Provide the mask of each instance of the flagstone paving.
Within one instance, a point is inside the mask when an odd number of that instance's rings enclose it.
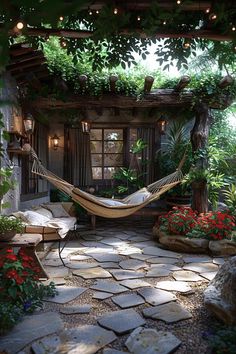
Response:
[[[115,332],[119,334],[123,334],[128,332],[136,328],[145,324],[146,322],[137,312],[132,309],[130,309],[126,310],[114,311],[106,314],[98,318],[98,322],[101,326],[114,331]]]
[[[133,331],[127,340],[125,344],[132,354],[167,354],[172,353],[175,349],[179,347],[182,342],[170,332],[164,331],[159,331],[159,332],[154,329],[148,329],[138,328]]]
[[[50,251],[42,262],[51,277],[45,283],[55,281],[58,294],[53,298],[45,299],[43,313],[47,323],[42,320],[33,322],[38,329],[44,326],[48,329],[39,334],[33,331],[32,338],[27,334],[22,337],[27,338],[21,347],[15,346],[14,329],[8,341],[12,343],[12,354],[16,348],[23,349],[25,354],[29,354],[31,344],[35,354],[46,353],[41,348],[48,348],[48,353],[59,352],[89,354],[89,353],[120,354],[126,353],[141,354],[164,354],[175,352],[179,354],[200,353],[207,354],[206,345],[201,336],[203,326],[207,326],[209,322],[203,309],[201,297],[202,290],[215,275],[220,265],[224,263],[225,259],[221,257],[212,257],[205,255],[182,254],[162,249],[158,243],[152,239],[150,223],[145,223],[145,219],[138,219],[133,223],[129,221],[116,222],[107,219],[104,226],[92,231],[79,230],[79,239],[68,242],[62,255],[67,267],[63,267],[58,255],[57,245]],[[57,316],[57,324],[51,326],[45,311],[49,311]],[[62,331],[63,335],[56,333],[61,324],[69,330]],[[198,319],[201,313],[205,316],[203,321],[199,322]],[[177,324],[170,324],[180,320],[181,331]],[[22,323],[36,317],[29,316]],[[123,336],[136,328],[133,333]],[[113,332],[119,334],[118,339]],[[138,231],[133,231],[135,226]],[[54,319],[53,314],[50,319]]]
[[[183,320],[189,319],[192,317],[191,313],[181,306],[181,305],[174,302],[170,302],[170,303],[148,308],[143,310],[143,313],[145,317],[149,317],[153,319],[158,319],[163,321],[167,323],[171,323],[176,322]]]
[[[145,303],[144,299],[140,296],[134,293],[130,293],[125,295],[120,295],[113,297],[112,296],[112,301],[120,307],[123,308],[127,308],[137,306]]]

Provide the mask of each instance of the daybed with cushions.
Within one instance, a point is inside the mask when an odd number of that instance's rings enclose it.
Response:
[[[74,216],[73,203],[69,202],[62,202],[58,203],[49,203],[36,207],[32,210],[23,211],[25,212],[20,211],[13,214],[15,216],[21,218],[25,225],[25,233],[38,233],[43,235],[43,241],[48,241],[59,240],[65,237],[69,230],[73,230],[75,226],[77,220]]]

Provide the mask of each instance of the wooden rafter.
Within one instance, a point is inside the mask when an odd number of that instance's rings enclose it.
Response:
[[[229,41],[233,40],[233,33],[228,33],[222,34],[218,33],[213,30],[196,30],[196,31],[177,33],[162,32],[158,32],[151,36],[153,38],[157,39],[166,38],[178,38],[195,39],[197,38],[214,40],[219,41]],[[76,39],[90,38],[94,35],[92,31],[84,30],[62,30],[58,29],[36,28],[27,28],[27,34],[33,37],[35,36],[39,36],[47,38],[50,36],[55,36],[67,38]],[[125,29],[121,31],[120,30],[120,34],[130,36],[135,34],[138,35],[142,38],[150,38],[150,36],[141,30],[139,29],[135,29],[132,31]],[[15,35],[11,30],[10,33],[11,35]]]

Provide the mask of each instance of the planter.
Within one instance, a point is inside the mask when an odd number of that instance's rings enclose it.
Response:
[[[188,238],[184,236],[178,235],[172,235],[160,230],[157,225],[155,228],[155,237],[156,235],[160,244],[161,244],[170,250],[178,252],[191,253],[206,253],[211,254],[217,256],[231,256],[236,255],[236,242],[229,240],[210,241],[202,238]]]
[[[208,249],[209,241],[205,239],[193,238],[189,238],[179,235],[171,235],[167,233],[160,231],[159,232],[159,240],[160,244],[165,245],[168,249],[179,252],[192,253],[208,253]]]
[[[6,231],[5,233],[1,233],[0,236],[0,241],[8,241],[12,239],[13,239],[17,232],[14,230],[10,230],[12,231]]]

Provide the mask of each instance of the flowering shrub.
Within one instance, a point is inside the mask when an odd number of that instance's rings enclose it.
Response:
[[[232,231],[236,230],[235,218],[226,211],[223,212],[217,211],[210,212],[205,214],[196,215],[198,214],[188,207],[174,207],[169,213],[159,219],[160,225],[161,230],[165,231],[171,234],[175,234],[182,235],[189,237],[205,238],[211,240],[221,240],[225,238],[231,237]]]
[[[18,253],[14,254],[13,249],[9,248],[1,253],[0,258],[0,327],[2,331],[8,329],[16,323],[20,319],[21,315],[27,312],[33,312],[38,307],[42,307],[42,299],[46,296],[54,296],[56,292],[54,284],[50,282],[50,285],[46,286],[39,282],[40,268],[35,265],[33,258],[27,255],[21,248]],[[14,307],[16,316],[9,315],[6,322],[7,310]],[[17,307],[19,311],[15,311]]]
[[[162,226],[161,228],[166,231],[167,231],[172,234],[186,235],[195,225],[196,223],[197,214],[189,207],[173,207],[173,209],[159,219]]]
[[[234,217],[226,212],[214,211],[216,212],[211,212],[204,214],[200,214],[197,220],[197,225],[186,235],[189,237],[201,237],[201,234],[205,238],[211,240],[221,240],[229,237],[235,228]]]

